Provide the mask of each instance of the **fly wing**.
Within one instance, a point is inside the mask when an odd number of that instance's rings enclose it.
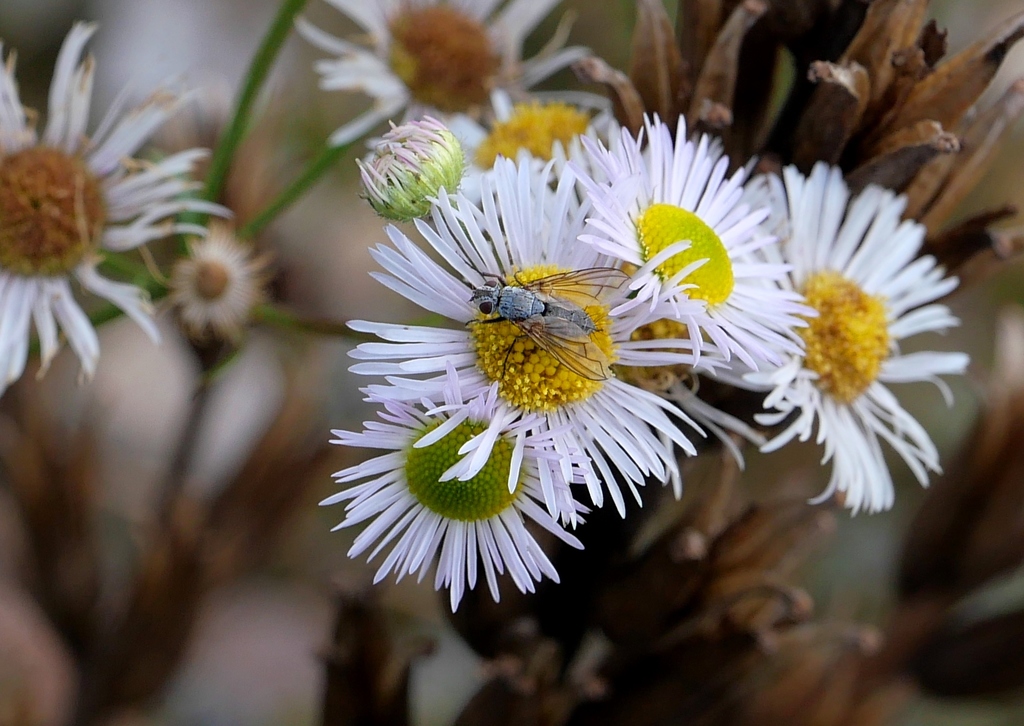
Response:
[[[623,286],[630,277],[620,269],[606,267],[595,267],[558,273],[521,285],[523,287],[551,300],[567,301],[581,308],[602,302],[603,298]]]
[[[610,362],[607,356],[579,326],[565,319],[546,316],[534,316],[517,323],[518,327],[541,348],[550,354],[570,371],[589,380],[604,380],[610,377]]]

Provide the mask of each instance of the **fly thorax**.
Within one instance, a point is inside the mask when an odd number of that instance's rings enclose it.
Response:
[[[534,316],[543,314],[545,310],[545,303],[533,292],[517,286],[506,286],[500,291],[498,303],[498,312],[501,317],[514,322],[522,321]]]

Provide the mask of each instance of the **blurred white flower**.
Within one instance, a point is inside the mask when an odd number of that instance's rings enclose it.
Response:
[[[526,89],[587,54],[584,48],[548,47],[533,59],[521,59],[524,38],[558,4],[558,0],[511,0],[498,11],[499,0],[327,0],[332,5],[363,27],[370,35],[372,48],[331,36],[306,21],[299,20],[298,29],[312,44],[338,57],[316,63],[324,90],[360,91],[374,98],[373,108],[338,129],[330,140],[335,146],[349,143],[406,108],[406,118],[472,111],[486,104],[492,88]]]
[[[239,241],[226,223],[212,223],[208,238],[190,242],[188,256],[178,259],[173,268],[168,299],[177,312],[183,328],[193,339],[204,340],[211,336],[233,342],[239,342],[254,306],[263,300],[269,256],[255,254],[252,244]]]
[[[78,23],[71,29],[58,56],[50,89],[47,122],[40,135],[34,125],[35,117],[20,102],[11,61],[0,72],[0,389],[20,377],[26,366],[31,324],[38,330],[43,373],[58,350],[58,324],[81,361],[84,376],[93,376],[100,353],[97,333],[72,294],[71,281],[120,308],[156,341],[159,337],[146,293],[135,286],[102,278],[96,268],[104,250],[122,252],[175,233],[204,234],[205,228],[176,221],[175,216],[186,211],[224,213],[223,208],[186,197],[196,186],[187,176],[206,151],[194,149],[174,154],[154,163],[133,161],[131,157],[181,104],[181,95],[159,90],[137,108],[126,112],[122,101],[114,104],[91,136],[86,135],[95,65],[91,56],[78,61],[96,26]]]

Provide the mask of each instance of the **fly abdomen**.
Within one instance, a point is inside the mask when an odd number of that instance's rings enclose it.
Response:
[[[547,303],[542,314],[544,318],[557,318],[563,320],[572,324],[579,328],[583,333],[590,334],[596,331],[596,325],[588,313],[583,309],[570,304],[565,304]]]

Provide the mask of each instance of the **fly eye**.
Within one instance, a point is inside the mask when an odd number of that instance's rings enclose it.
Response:
[[[488,300],[480,301],[478,308],[481,313],[485,315],[489,315],[494,311],[494,306],[492,302]]]

